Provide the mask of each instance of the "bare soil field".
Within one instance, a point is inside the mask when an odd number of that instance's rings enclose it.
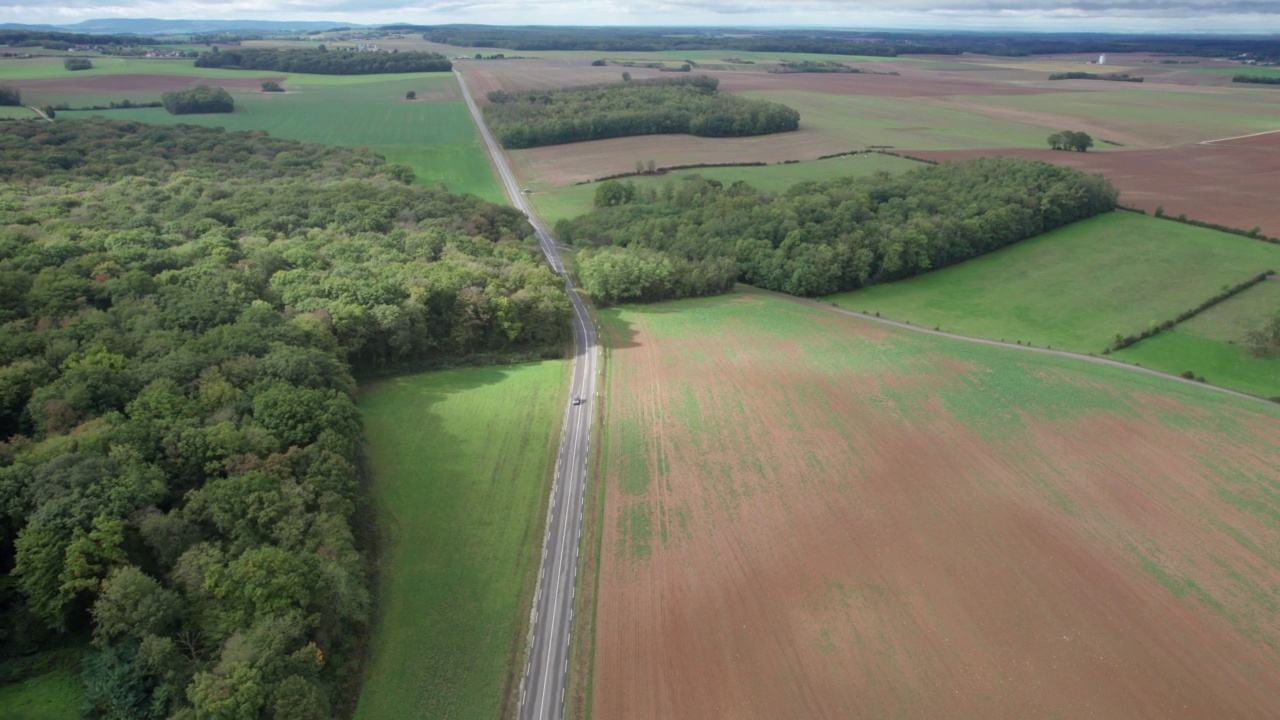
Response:
[[[614,720],[665,718],[903,717],[1271,718],[1280,688],[1280,530],[1275,476],[1280,463],[1280,412],[1125,372],[918,336],[771,299],[739,296],[608,311],[602,319],[613,346],[605,469],[607,488],[597,612],[593,715]]]
[[[1222,145],[1265,149],[1280,150],[1280,129],[1273,132],[1242,137],[1225,140],[1213,141],[1212,145]]]
[[[118,94],[125,93],[158,93],[181,90],[203,84],[220,86],[230,90],[250,90],[259,91],[263,82],[270,80],[284,82],[286,76],[242,78],[212,78],[171,74],[110,74],[102,75],[48,79],[16,80],[7,83],[25,90],[67,94],[82,93]]]
[[[1047,161],[1105,175],[1122,191],[1121,204],[1143,209],[1152,214],[1160,205],[1171,216],[1184,214],[1193,219],[1244,229],[1259,226],[1268,235],[1280,235],[1280,205],[1275,198],[1275,189],[1280,186],[1280,153],[1258,151],[1259,147],[1280,148],[1280,133],[1246,139],[1268,144],[1255,147],[1243,141],[1153,149],[1079,153],[1058,152],[1049,150],[949,151],[918,152],[911,155],[940,161],[986,155],[1011,155]]]

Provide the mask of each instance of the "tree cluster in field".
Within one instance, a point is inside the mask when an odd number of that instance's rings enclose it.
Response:
[[[262,92],[279,93],[285,92],[285,90],[277,81],[266,81],[261,84],[261,88]]]
[[[1214,306],[1256,285],[1269,280],[1275,273],[1271,271],[1264,271],[1253,276],[1247,280],[1232,286],[1225,287],[1217,294],[1194,307],[1179,313],[1176,317],[1162,322],[1152,321],[1148,327],[1140,333],[1127,335],[1116,331],[1111,345],[1104,350],[1104,354],[1130,347],[1140,341],[1154,336],[1192,318]]]
[[[196,67],[256,70],[333,75],[353,75],[395,73],[444,72],[452,69],[452,63],[441,54],[425,52],[364,52],[317,49],[280,50],[274,49],[252,48],[203,53],[195,61]]]
[[[90,718],[328,718],[350,714],[341,689],[358,675],[356,650],[370,617],[368,529],[360,525],[357,462],[362,437],[353,374],[478,352],[561,353],[571,310],[560,279],[542,262],[529,225],[519,211],[437,189],[407,185],[413,173],[376,155],[195,126],[157,126],[97,119],[59,123],[21,122],[0,127],[0,211],[7,219],[0,231],[0,585],[0,663],[84,638],[92,641],[81,671]]]
[[[91,60],[87,58],[75,57],[67,57],[63,63],[65,69],[69,71],[76,71],[92,69],[93,65]]]
[[[1073,71],[1074,72],[1054,73],[1049,75],[1048,80],[1052,81],[1081,79],[1124,82],[1134,82],[1139,83],[1144,82],[1144,78],[1140,76],[1132,76],[1127,74],[1121,73],[1099,74],[1087,72]]]
[[[1084,152],[1093,147],[1094,143],[1093,137],[1086,133],[1078,131],[1061,131],[1052,134],[1047,138],[1047,142],[1051,149],[1056,150]]]
[[[604,303],[713,293],[728,286],[720,262],[732,260],[730,277],[756,286],[800,296],[819,296],[908,277],[950,265],[1115,208],[1118,193],[1105,178],[1042,162],[1008,158],[984,158],[921,168],[895,177],[883,173],[867,178],[839,178],[820,183],[800,183],[781,195],[764,194],[739,181],[729,187],[694,175],[656,189],[632,188],[621,195],[611,193],[603,182],[596,193],[610,203],[584,216],[556,224],[560,238],[583,248],[604,247],[607,251],[582,253],[578,265],[584,288]],[[636,253],[640,258],[625,269],[654,266],[639,262],[655,251],[666,254],[674,276],[678,263],[687,263],[689,274],[707,278],[708,286],[693,288],[686,278],[664,285],[660,275],[613,279],[608,276],[623,254]]]
[[[228,91],[224,88],[205,85],[199,85],[186,90],[165,92],[161,96],[163,105],[168,113],[175,115],[213,113],[229,113],[234,111],[234,100]]]
[[[497,90],[488,94],[490,104],[483,108],[486,122],[506,148],[524,148],[635,135],[681,133],[707,137],[732,137],[768,134],[799,129],[799,113],[782,104],[717,93],[718,80],[704,76],[654,79],[549,91],[530,91],[515,93]]]
[[[1237,74],[1232,77],[1232,82],[1237,83],[1257,84],[1276,85],[1280,85],[1280,76],[1266,76],[1242,74]]]
[[[840,62],[830,61],[818,61],[807,60],[794,62],[783,62],[767,71],[773,74],[813,73],[838,73],[857,74],[898,75],[897,71],[872,71],[850,66]]]
[[[22,106],[20,89],[12,86],[0,86],[0,106]]]

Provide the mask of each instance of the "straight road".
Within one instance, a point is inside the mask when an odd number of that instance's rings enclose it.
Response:
[[[584,304],[564,271],[553,237],[531,211],[512,174],[502,150],[487,127],[460,72],[454,71],[460,87],[513,205],[527,215],[550,266],[565,278],[565,287],[572,304],[575,353],[570,397],[582,398],[582,405],[567,405],[550,502],[539,577],[533,606],[528,661],[521,685],[519,720],[558,720],[562,718],[580,538],[596,374],[597,342],[594,328]]]

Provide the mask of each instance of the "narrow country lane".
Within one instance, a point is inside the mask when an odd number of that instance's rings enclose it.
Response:
[[[570,396],[582,399],[582,405],[567,404],[550,501],[539,576],[535,594],[526,669],[521,683],[519,715],[520,720],[560,720],[563,714],[565,684],[571,634],[591,424],[595,392],[597,346],[595,330],[585,306],[563,268],[553,237],[532,212],[515,180],[503,152],[486,125],[460,71],[454,70],[462,93],[513,205],[525,213],[552,268],[564,277],[566,290],[572,303],[575,354]]]

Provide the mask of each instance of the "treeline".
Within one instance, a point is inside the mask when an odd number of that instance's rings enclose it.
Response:
[[[186,90],[165,92],[161,97],[161,102],[168,113],[175,115],[215,113],[229,113],[234,111],[234,100],[228,91],[221,87],[213,87],[205,85],[199,85]]]
[[[48,31],[9,29],[0,29],[0,45],[18,47],[44,47],[48,49],[66,50],[73,46],[92,45],[117,46],[157,45],[162,41],[152,38],[129,35],[90,34]]]
[[[1052,81],[1080,79],[1139,83],[1144,82],[1144,77],[1138,76],[1133,76],[1123,73],[1099,74],[1095,73],[1076,71],[1073,72],[1053,73],[1048,76],[1048,80]]]
[[[1237,74],[1232,77],[1232,82],[1237,83],[1280,85],[1280,76],[1266,76],[1242,74]]]
[[[0,664],[83,637],[92,643],[81,669],[88,718],[330,718],[350,715],[341,688],[359,676],[356,647],[370,620],[369,557],[357,526],[360,420],[354,400],[354,374],[478,352],[511,351],[540,355],[561,353],[570,309],[561,280],[542,263],[525,218],[515,210],[407,183],[413,174],[375,155],[194,126],[161,126],[100,120],[9,123],[0,130],[0,213],[0,438],[0,653]]]
[[[738,280],[764,288],[802,296],[819,296],[908,277],[966,260],[1056,228],[1115,208],[1118,193],[1105,178],[1045,163],[1011,158],[985,158],[927,167],[894,177],[882,173],[870,178],[839,178],[820,183],[800,183],[781,195],[763,194],[741,182],[728,186],[696,176],[655,189],[634,189],[631,202],[598,209],[577,219],[556,224],[560,238],[581,247],[615,247],[631,253],[665,252],[671,263],[688,262],[709,279],[707,288],[680,289],[673,283],[666,297],[714,292],[725,286],[716,272],[722,259],[733,260]],[[593,259],[606,256],[616,266],[616,255],[584,255],[578,266],[586,290],[616,300],[654,299],[662,285],[633,280],[588,283],[588,279],[608,271],[608,266],[592,267]],[[635,295],[636,287],[650,288]],[[631,288],[621,294],[614,287]]]
[[[1089,53],[1147,53],[1202,57],[1237,57],[1246,54],[1261,61],[1280,59],[1280,42],[1269,36],[1119,35],[1100,33],[1073,33],[893,32],[822,30],[757,30],[749,38],[736,33],[710,32],[704,29],[677,28],[484,27],[483,26],[398,26],[398,30],[422,30],[424,39],[449,45],[536,51],[571,50],[606,52],[644,52],[697,50],[731,50],[891,57],[902,54],[933,54],[956,55],[968,53],[1008,56]]]
[[[899,75],[896,71],[873,71],[849,66],[843,63],[832,61],[816,61],[807,60],[795,62],[783,62],[767,71],[773,74],[809,73],[837,73],[860,74]]]
[[[483,108],[486,122],[505,147],[515,149],[635,135],[681,133],[710,137],[730,137],[767,134],[795,130],[799,127],[799,113],[782,104],[717,93],[718,80],[704,76],[629,81],[619,84],[591,86],[559,90],[518,92],[495,91],[488,94],[489,104]]]
[[[335,75],[352,75],[394,73],[439,72],[452,70],[452,63],[441,54],[424,52],[362,52],[319,49],[278,50],[253,48],[202,53],[195,61],[195,67],[254,70]]]

